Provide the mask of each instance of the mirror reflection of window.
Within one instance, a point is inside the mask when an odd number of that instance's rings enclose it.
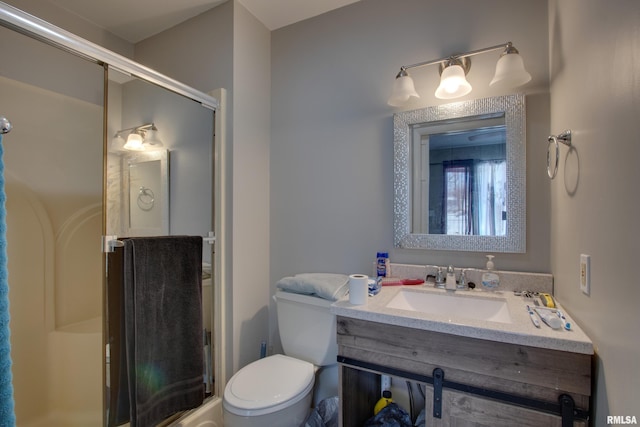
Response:
[[[444,207],[439,222],[444,230],[443,234],[454,235],[477,235],[506,236],[506,160],[478,161],[472,160],[450,161],[444,163]],[[434,224],[434,229],[439,225]]]
[[[428,134],[423,136],[420,149],[428,154],[421,156],[422,162],[421,169],[428,172],[428,177],[421,182],[421,198],[424,202],[420,221],[423,230],[428,230],[428,234],[441,234],[463,236],[506,236],[507,204],[506,129],[503,123],[498,125]]]
[[[420,223],[424,224],[429,234],[500,236],[506,236],[507,225],[506,130],[504,124],[500,125],[424,135],[422,143],[424,152],[428,150],[428,155],[422,156],[423,160],[422,170],[429,171],[429,177],[422,182],[422,200],[428,200],[428,209],[423,209]]]

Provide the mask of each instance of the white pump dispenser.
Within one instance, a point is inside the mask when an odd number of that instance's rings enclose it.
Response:
[[[486,255],[488,260],[486,264],[486,270],[482,276],[482,285],[483,289],[490,291],[495,291],[499,286],[499,282],[500,280],[498,275],[494,271],[493,255]]]

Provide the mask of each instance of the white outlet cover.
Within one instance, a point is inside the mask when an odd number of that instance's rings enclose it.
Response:
[[[590,255],[580,254],[580,273],[579,281],[580,289],[585,295],[590,295]]]

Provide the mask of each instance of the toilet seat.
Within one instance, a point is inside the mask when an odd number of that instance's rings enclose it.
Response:
[[[300,401],[312,390],[315,380],[315,367],[311,363],[283,355],[273,355],[254,362],[246,366],[236,373],[226,385],[224,393],[224,403],[225,409],[234,414],[242,416],[257,416],[272,413],[292,405]]]

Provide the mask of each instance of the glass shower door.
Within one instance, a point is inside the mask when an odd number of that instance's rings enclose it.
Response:
[[[83,427],[102,426],[103,413],[102,394],[102,256],[99,243],[102,232],[103,204],[103,137],[104,71],[103,67],[0,26],[0,48],[10,60],[0,62],[0,112],[11,119],[13,129],[4,139],[5,184],[7,196],[7,242],[10,296],[12,366],[16,417],[18,427]]]
[[[206,236],[213,228],[213,218],[214,112],[197,102],[136,77],[126,76],[114,69],[109,69],[107,130],[108,140],[106,188],[106,235],[115,240],[130,237],[179,235],[184,236]],[[128,405],[124,408],[115,403],[127,401],[128,392],[122,389],[127,387],[123,356],[123,310],[122,281],[118,272],[118,258],[110,258],[106,294],[107,298],[106,351],[108,355],[105,383],[107,426],[116,426],[128,417]],[[212,246],[205,242],[203,246],[202,317],[202,349],[193,349],[193,352],[203,350],[203,365],[202,376],[206,395],[211,396],[217,393],[214,375],[214,328],[212,264]],[[142,146],[135,150],[126,149],[125,145],[132,135],[142,140]],[[158,377],[163,377],[163,372],[158,372]]]

